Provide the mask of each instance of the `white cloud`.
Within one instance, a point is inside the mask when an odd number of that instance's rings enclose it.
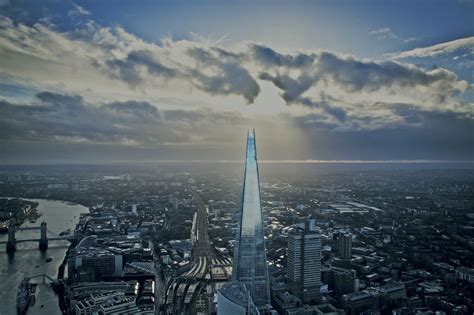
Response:
[[[389,38],[390,39],[394,39],[398,38],[398,34],[397,36],[390,28],[382,28],[374,30],[373,30],[368,33],[368,34],[377,38],[378,39],[385,39]]]
[[[7,17],[0,17],[0,74],[22,84],[42,90],[60,91],[82,96],[90,103],[132,100],[155,102],[160,99],[160,108],[182,109],[186,106],[206,105],[215,110],[233,110],[237,112],[248,112],[246,103],[254,103],[254,107],[273,106],[260,99],[264,87],[278,91],[290,114],[298,115],[303,111],[320,115],[325,122],[333,124],[335,128],[381,129],[404,121],[389,108],[369,104],[409,104],[426,111],[448,111],[463,115],[472,115],[472,107],[457,99],[457,94],[464,92],[469,86],[466,81],[459,80],[453,72],[443,69],[425,70],[414,65],[397,62],[375,62],[327,51],[300,51],[284,54],[262,44],[250,43],[241,43],[236,47],[223,48],[218,42],[164,39],[158,44],[147,42],[119,27],[103,27],[92,21],[81,24],[81,28],[68,32],[58,32],[50,24],[38,23],[31,26],[15,23]],[[374,30],[376,36],[391,36],[391,29]]]
[[[412,50],[386,55],[393,59],[413,58],[428,57],[432,57],[444,54],[452,53],[458,50],[465,49],[470,55],[474,54],[474,36],[469,37],[455,40],[426,47],[418,48]]]
[[[371,30],[368,34],[372,37],[376,38],[377,40],[381,40],[390,39],[397,40],[402,42],[407,43],[413,42],[419,40],[415,37],[411,37],[405,38],[396,33],[390,28],[378,28],[380,29]]]
[[[74,16],[86,16],[91,15],[91,13],[83,7],[79,5],[75,4],[77,3],[72,2],[73,10],[71,10],[68,12],[69,16],[73,17]]]

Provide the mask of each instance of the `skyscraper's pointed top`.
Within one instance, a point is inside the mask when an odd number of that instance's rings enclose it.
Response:
[[[247,132],[247,139],[254,138],[255,138],[255,129],[249,128]]]
[[[246,155],[247,162],[248,164],[248,159],[254,159],[256,164],[256,157],[257,159],[256,152],[255,133],[255,129],[250,129],[248,130],[247,139],[247,152],[246,150],[247,157]]]

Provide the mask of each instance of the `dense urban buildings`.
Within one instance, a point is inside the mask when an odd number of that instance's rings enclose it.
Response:
[[[0,238],[7,242],[9,222],[14,218],[19,226],[35,227],[30,231],[16,231],[17,249],[13,256],[28,263],[19,266],[33,277],[57,262],[57,267],[42,284],[41,277],[29,280],[41,288],[35,292],[36,304],[29,306],[29,313],[39,312],[51,303],[71,314],[112,313],[128,309],[137,314],[215,314],[227,306],[237,314],[322,314],[471,314],[473,310],[474,261],[473,240],[474,174],[472,170],[434,166],[425,171],[418,165],[306,165],[259,163],[260,200],[271,303],[263,309],[257,306],[245,284],[232,279],[243,193],[244,163],[178,165],[171,163],[139,166],[77,166],[73,167],[45,166],[3,167],[0,172],[0,189],[2,195],[20,198],[3,200],[2,221],[6,228]],[[47,221],[48,248],[43,252],[38,249],[42,221]],[[2,288],[18,286],[21,279],[3,275]],[[71,225],[59,229],[53,220],[62,214]],[[9,298],[12,307],[16,308],[16,290],[2,290]],[[82,214],[68,215],[79,204],[85,205]],[[63,270],[61,281],[56,281],[59,269]],[[53,295],[49,286],[53,282],[57,295]],[[64,255],[68,255],[64,267],[60,268]],[[7,256],[4,243],[0,249]],[[59,245],[65,250],[56,254]],[[52,203],[51,199],[68,201]],[[197,240],[206,240],[207,246]],[[49,256],[53,262],[44,261]]]

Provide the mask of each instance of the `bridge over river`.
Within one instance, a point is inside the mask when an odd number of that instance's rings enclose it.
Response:
[[[6,244],[6,249],[7,253],[11,253],[16,251],[16,247],[17,243],[28,242],[38,242],[40,250],[46,250],[48,247],[48,242],[54,240],[65,240],[72,241],[74,238],[74,236],[61,236],[47,228],[47,222],[42,222],[40,226],[33,227],[31,226],[22,227],[18,227],[11,221],[8,228],[8,241],[1,241],[0,244]],[[16,239],[16,232],[21,231],[29,231],[32,230],[39,230],[40,232],[39,238],[20,239]],[[54,236],[52,237],[48,237],[48,232]]]

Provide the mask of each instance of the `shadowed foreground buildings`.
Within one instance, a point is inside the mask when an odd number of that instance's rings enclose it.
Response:
[[[246,314],[247,309],[251,315],[256,307],[261,311],[271,309],[270,302],[270,293],[268,273],[266,258],[262,211],[260,200],[260,190],[255,137],[255,132],[248,132],[244,184],[241,203],[241,208],[234,255],[232,283],[228,284],[219,292],[218,299],[218,314],[239,314],[235,312],[238,308],[240,314]]]

